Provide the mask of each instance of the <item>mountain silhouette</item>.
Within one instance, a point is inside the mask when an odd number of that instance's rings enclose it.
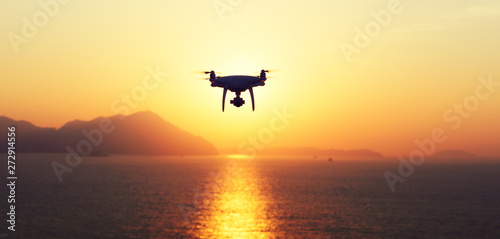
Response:
[[[38,127],[26,121],[18,121],[2,116],[0,118],[1,131],[6,131],[8,126],[16,126],[16,152],[41,153],[68,153],[67,146],[79,153],[78,148],[88,150],[81,142],[86,141],[86,146],[91,145],[92,149],[91,155],[124,154],[163,155],[218,155],[216,148],[209,142],[200,137],[191,134],[178,128],[150,111],[136,113],[128,116],[118,115],[107,117],[99,117],[89,121],[76,120],[67,123],[58,129]],[[6,145],[6,137],[1,137],[0,144]],[[0,148],[0,153],[6,153],[6,147]]]
[[[437,152],[434,154],[430,156],[433,158],[438,158],[457,159],[464,159],[477,158],[478,156],[472,153],[462,150],[445,150]]]

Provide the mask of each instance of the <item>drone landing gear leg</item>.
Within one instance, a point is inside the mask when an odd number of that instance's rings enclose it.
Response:
[[[222,108],[223,113],[224,111],[225,102],[226,94],[228,89],[226,88],[225,87],[223,93]]]
[[[251,87],[250,86],[249,90],[251,97],[252,105],[252,109],[254,112],[255,108],[254,97],[253,91],[253,88]]]

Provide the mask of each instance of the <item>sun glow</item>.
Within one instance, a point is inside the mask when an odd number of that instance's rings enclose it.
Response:
[[[214,65],[212,70],[219,72],[218,76],[237,75],[253,75],[258,76],[261,69],[266,68],[267,66],[259,64],[256,59],[252,52],[238,51],[223,54],[228,56],[222,58]]]
[[[226,155],[227,158],[234,159],[248,159],[252,156],[249,155],[241,154],[233,154],[229,155]]]

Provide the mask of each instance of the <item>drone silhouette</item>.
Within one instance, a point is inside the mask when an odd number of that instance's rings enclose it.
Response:
[[[211,87],[219,87],[223,88],[222,110],[224,113],[225,104],[225,100],[227,91],[235,92],[236,97],[229,102],[236,107],[240,107],[246,102],[240,96],[243,91],[249,90],[251,98],[252,104],[252,110],[255,111],[255,104],[254,100],[253,87],[260,86],[264,86],[267,79],[266,74],[271,71],[267,70],[261,70],[260,75],[258,76],[237,75],[227,76],[219,77],[221,76],[216,76],[216,74],[213,70],[202,72],[205,74],[210,74],[210,78],[208,79],[211,83]]]

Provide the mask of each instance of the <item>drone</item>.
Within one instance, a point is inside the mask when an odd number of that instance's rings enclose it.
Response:
[[[255,104],[254,100],[253,87],[260,86],[264,86],[267,79],[266,74],[271,71],[267,70],[261,70],[260,75],[258,76],[237,75],[227,76],[219,77],[221,76],[216,76],[216,74],[213,70],[202,72],[205,74],[210,74],[210,78],[208,79],[211,83],[211,87],[219,87],[223,88],[222,110],[224,113],[225,104],[225,100],[227,91],[235,92],[236,97],[229,102],[236,107],[240,107],[246,102],[240,96],[243,91],[249,90],[251,98],[252,104],[252,110],[255,111]]]

